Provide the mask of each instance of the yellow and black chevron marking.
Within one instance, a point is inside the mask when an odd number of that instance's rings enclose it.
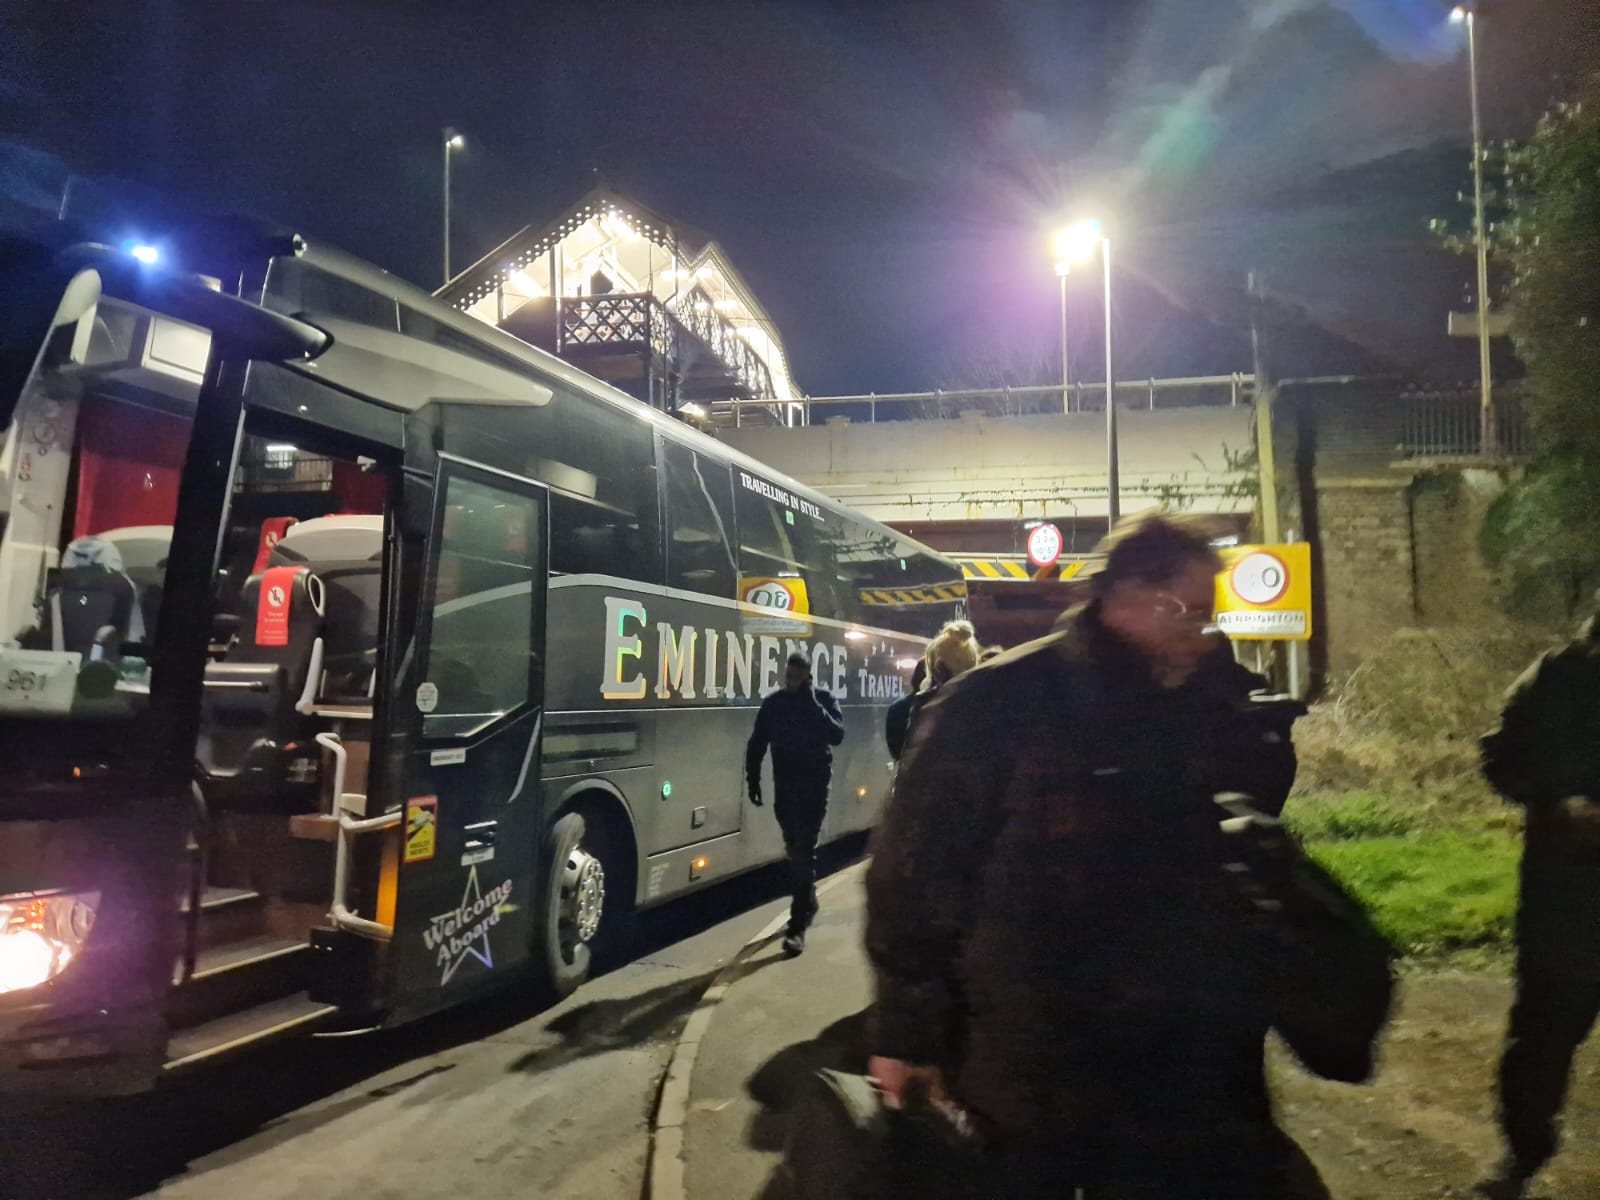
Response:
[[[863,604],[881,606],[944,603],[965,599],[967,590],[964,583],[905,589],[865,589],[860,592],[860,599]]]
[[[966,578],[981,580],[1031,580],[1035,574],[1031,566],[1025,559],[1006,559],[961,560],[960,564]],[[1085,567],[1085,561],[1067,561],[1058,564],[1058,570],[1052,572],[1052,578],[1065,580],[1075,578]]]

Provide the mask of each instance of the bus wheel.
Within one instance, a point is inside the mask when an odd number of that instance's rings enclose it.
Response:
[[[596,959],[604,959],[623,937],[632,897],[622,889],[625,874],[603,821],[575,812],[562,816],[552,827],[546,841],[549,855],[548,888],[541,927],[545,973],[554,991],[563,996],[571,993],[586,980]]]

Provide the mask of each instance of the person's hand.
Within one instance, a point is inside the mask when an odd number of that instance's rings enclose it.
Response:
[[[761,787],[759,782],[751,781],[748,785],[748,796],[751,804],[758,807],[763,806],[763,800]]]
[[[869,1060],[867,1074],[883,1094],[885,1107],[891,1110],[902,1110],[907,1100],[918,1093],[931,1104],[947,1101],[949,1096],[939,1069],[931,1066],[918,1066],[896,1059],[873,1055]]]

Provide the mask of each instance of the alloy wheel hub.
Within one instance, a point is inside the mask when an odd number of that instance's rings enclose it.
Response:
[[[564,908],[579,942],[587,943],[593,940],[599,930],[605,902],[605,875],[601,860],[579,847],[572,852],[566,864],[563,892]]]

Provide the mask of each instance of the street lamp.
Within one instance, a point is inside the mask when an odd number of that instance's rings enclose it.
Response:
[[[1120,518],[1120,490],[1112,324],[1111,261],[1111,245],[1099,222],[1090,219],[1079,221],[1057,233],[1055,240],[1056,269],[1062,280],[1064,298],[1066,276],[1073,262],[1089,262],[1098,250],[1103,266],[1103,297],[1105,336],[1107,471],[1108,487],[1108,526],[1114,527]],[[1065,323],[1063,319],[1063,346],[1065,354]]]
[[[1071,384],[1068,336],[1067,282],[1071,269],[1071,263],[1059,257],[1055,263],[1055,272],[1059,279],[1060,287],[1060,339],[1061,361],[1062,409],[1064,415],[1071,413],[1070,390]]]
[[[1473,151],[1474,209],[1474,234],[1477,280],[1477,305],[1480,377],[1480,454],[1489,455],[1495,446],[1495,427],[1492,399],[1487,254],[1487,230],[1484,211],[1482,134],[1480,112],[1476,38],[1478,3],[1458,4],[1449,15],[1452,23],[1465,24],[1467,32]]]
[[[450,240],[451,236],[451,163],[452,151],[464,148],[465,141],[462,135],[452,128],[446,127],[443,131],[443,267],[444,283],[448,284],[452,277],[451,268]]]

